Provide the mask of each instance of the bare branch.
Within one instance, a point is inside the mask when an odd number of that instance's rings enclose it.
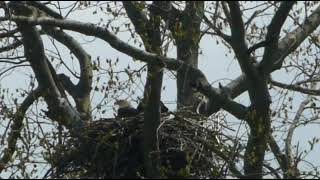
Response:
[[[141,32],[139,30],[140,29],[144,27],[145,29],[146,27],[146,23],[150,22],[146,14],[144,14],[141,7],[139,7],[140,4],[140,6],[144,5],[138,2],[130,1],[122,1],[123,5],[126,10],[127,14],[136,27],[140,27],[139,28],[138,31],[139,35]]]
[[[319,96],[320,94],[320,90],[305,88],[302,87],[298,85],[293,84],[289,85],[291,84],[285,84],[277,81],[271,80],[270,79],[270,83],[278,87],[286,89],[295,91],[310,95],[315,95]]]
[[[278,45],[278,51],[272,59],[272,62],[269,62],[273,64],[268,67],[263,67],[263,64],[260,65],[262,69],[267,72],[271,72],[275,70],[280,69],[285,58],[297,48],[320,24],[320,6],[318,6],[312,13],[309,17],[307,17],[303,24],[302,24],[294,30],[289,33],[282,39],[281,40]]]
[[[319,26],[320,22],[320,6],[318,6],[309,17],[307,17],[304,23],[291,32],[287,34],[284,38],[280,40],[278,47],[280,52],[274,60],[274,64],[273,62],[272,67],[269,72],[275,71],[277,69],[281,68],[283,60],[284,60],[286,56],[295,50],[308,36],[311,32],[312,32]],[[248,89],[248,86],[247,77],[243,74],[225,86],[231,90],[231,97],[232,99],[240,95]],[[209,112],[211,114],[215,112],[220,108],[216,106],[212,106]],[[258,68],[261,69],[265,69],[262,67]]]
[[[41,92],[40,88],[38,88],[33,91],[29,93],[29,94],[22,103],[17,109],[17,110],[13,117],[13,123],[11,126],[11,131],[8,136],[8,146],[4,151],[4,153],[0,160],[0,173],[6,168],[6,164],[10,161],[16,149],[16,143],[18,138],[19,138],[23,125],[23,120],[25,116],[26,112],[31,105],[41,96]]]
[[[225,1],[221,1],[221,3],[223,10],[228,22],[231,23],[231,17],[230,12],[227,6]]]
[[[230,27],[231,25],[231,34],[232,32],[231,43],[232,47],[235,53],[241,68],[242,72],[243,72],[248,76],[246,77],[253,78],[257,76],[256,71],[254,67],[253,66],[253,61],[250,60],[251,58],[248,53],[244,53],[249,51],[245,41],[245,30],[244,23],[242,17],[242,11],[241,13],[239,2],[235,1],[228,1],[229,9],[230,7],[231,22]],[[252,78],[251,81],[255,81]]]
[[[308,97],[308,98],[301,102],[301,103],[291,125],[290,125],[285,143],[285,149],[287,164],[289,166],[288,170],[290,171],[284,173],[288,175],[288,176],[297,176],[293,173],[299,170],[295,169],[291,169],[295,167],[292,155],[292,147],[291,145],[294,131],[296,128],[302,114],[304,110],[306,105],[311,101],[310,97]],[[294,177],[296,178],[298,177]]]
[[[31,26],[24,23],[17,23],[17,26],[22,35],[23,39],[24,51],[26,58],[30,63],[39,84],[39,88],[44,92],[44,97],[49,107],[48,117],[50,114],[52,119],[61,123],[71,130],[76,130],[72,132],[78,133],[76,129],[81,127],[83,122],[82,122],[79,114],[70,104],[65,97],[62,97],[57,85],[54,80],[49,67],[44,53],[44,49],[40,35],[36,28]],[[60,115],[64,113],[64,117]]]
[[[272,21],[271,22],[268,27],[268,31],[266,36],[266,40],[267,45],[264,52],[263,58],[260,64],[263,67],[271,67],[270,61],[272,61],[272,58],[275,56],[278,49],[278,42],[281,29],[290,11],[295,3],[295,1],[287,1],[289,2],[283,1],[285,2],[281,2],[281,4],[279,8],[273,17]]]
[[[287,162],[286,155],[281,152],[281,150],[276,141],[272,135],[273,134],[270,134],[268,140],[268,144],[275,157],[283,172],[286,172],[288,170],[288,166]]]
[[[240,9],[240,5],[238,1],[228,1],[229,8],[230,10],[231,22],[230,26],[231,26],[232,37],[233,37],[232,39],[242,45],[245,44],[245,32],[244,23],[242,17],[242,13]]]
[[[159,64],[160,66],[164,66],[169,69],[178,71],[184,68],[189,68],[189,70],[194,72],[194,82],[198,81],[202,83],[203,88],[201,89],[203,94],[209,95],[209,97],[226,101],[226,105],[222,107],[232,114],[241,119],[245,116],[246,111],[240,111],[246,109],[245,107],[236,103],[230,99],[225,98],[217,89],[213,88],[207,80],[204,75],[199,69],[195,68],[190,65],[183,62],[183,61],[172,58],[165,57],[155,54],[143,51],[124,42],[110,32],[105,28],[99,27],[93,24],[89,23],[83,23],[75,21],[67,20],[58,20],[44,17],[40,18],[30,18],[22,16],[15,16],[11,18],[18,22],[23,22],[34,25],[41,25],[56,26],[88,35],[97,37],[107,42],[114,48],[123,53],[147,63],[152,64]],[[225,106],[228,105],[228,107]]]
[[[92,82],[92,71],[91,60],[90,56],[73,37],[62,31],[57,29],[50,28],[46,28],[45,31],[46,33],[66,46],[77,58],[79,62],[80,66],[80,80],[78,85],[82,84],[82,86],[81,90],[86,92],[90,91]]]
[[[206,24],[216,32],[216,35],[220,36],[224,40],[230,44],[231,44],[231,37],[221,32],[218,28],[213,25],[215,24],[212,24],[208,18],[204,15],[204,20]]]
[[[21,41],[17,41],[4,47],[0,47],[0,53],[7,51],[12,50],[22,45],[22,42]]]
[[[44,4],[38,1],[26,1],[27,4],[37,8],[42,11],[46,13],[48,15],[54,18],[61,19],[63,19],[63,17],[58,13],[49,8]]]
[[[13,35],[19,31],[16,29],[14,30],[3,33],[0,33],[0,40],[2,38],[14,36]]]

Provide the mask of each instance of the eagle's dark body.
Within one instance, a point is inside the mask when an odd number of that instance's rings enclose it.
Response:
[[[119,106],[117,113],[117,117],[121,117],[119,118],[126,117],[134,117],[144,112],[144,106],[143,102],[140,102],[137,108],[133,108],[129,102],[125,100],[119,100],[114,104]],[[162,101],[160,101],[161,113],[168,112],[168,108],[164,105]]]
[[[123,108],[119,108],[117,112],[117,117],[133,117],[138,115],[139,114],[141,113],[136,109],[132,107],[121,107]]]
[[[162,113],[168,112],[169,109],[166,107],[162,101],[160,101],[161,114]],[[139,112],[143,112],[144,110],[144,106],[142,101],[141,101],[138,106],[137,109]]]

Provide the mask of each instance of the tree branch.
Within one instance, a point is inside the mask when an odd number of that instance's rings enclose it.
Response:
[[[230,12],[227,6],[225,1],[221,1],[222,8],[226,17],[227,21],[228,21],[230,25],[231,22],[231,17]]]
[[[144,164],[146,177],[153,178],[160,178],[160,164],[159,143],[158,134],[157,130],[160,124],[161,114],[160,110],[161,91],[163,76],[163,72],[160,66],[155,64],[148,64],[148,68],[143,101],[144,105],[144,117],[143,134]],[[161,38],[160,27],[161,19],[158,12],[156,4],[160,4],[162,2],[153,2],[149,9],[150,13],[150,19],[149,21],[143,13],[142,9],[137,7],[137,4],[133,4],[132,2],[123,2],[125,8],[129,18],[134,25],[135,29],[140,36],[144,44],[146,51],[160,55],[162,54],[161,47]]]
[[[22,42],[21,41],[17,41],[4,47],[0,47],[0,53],[7,51],[12,50],[22,45]]]
[[[63,17],[58,13],[46,6],[40,2],[38,1],[26,1],[27,4],[37,8],[42,11],[46,13],[48,15],[54,18],[61,19],[63,19]]]
[[[38,18],[19,16],[13,16],[12,19],[17,22],[22,22],[27,23],[31,25],[40,25],[57,26],[66,29],[78,32],[90,36],[94,36],[99,38],[105,41],[113,47],[119,51],[149,64],[157,64],[165,67],[169,69],[178,71],[184,69],[182,68],[187,68],[195,74],[193,82],[201,82],[203,88],[201,93],[208,95],[213,98],[217,99],[226,100],[226,104],[230,105],[229,107],[223,106],[222,107],[232,114],[237,117],[240,115],[239,119],[242,119],[244,113],[239,113],[239,109],[247,109],[243,106],[241,106],[230,99],[225,98],[214,88],[210,84],[207,80],[203,73],[199,69],[195,68],[190,65],[183,62],[183,61],[158,55],[153,53],[146,52],[130,45],[124,42],[110,32],[105,28],[99,27],[93,24],[89,23],[83,23],[75,21],[67,20],[60,20],[44,17]]]
[[[58,26],[66,29],[71,30],[91,36],[95,36],[100,38],[108,42],[111,46],[120,51],[131,56],[148,63],[156,63],[155,60],[161,58],[151,53],[147,53],[134,47],[129,46],[124,42],[120,41],[106,29],[98,27],[92,24],[88,23],[87,24],[68,20],[60,21],[49,18],[29,18],[21,16],[15,16],[11,19],[18,22],[25,22],[36,25],[43,25]],[[293,31],[289,33],[280,41],[278,46],[281,53],[282,51],[282,56],[280,53],[277,57],[278,60],[274,60],[271,71],[273,71],[280,68],[282,64],[284,58],[298,47],[307,36],[317,28],[320,23],[320,5],[306,20],[304,23]],[[245,75],[241,75],[226,86],[228,88],[231,90],[231,98],[235,98],[247,90],[248,86],[247,83],[247,79]],[[177,70],[184,63],[181,61],[177,61],[172,58],[162,58],[165,63],[167,68],[173,70]],[[208,112],[213,113],[220,109],[217,105],[212,107]],[[294,44],[290,44],[291,41]],[[9,19],[7,18],[1,18],[4,19]]]
[[[253,65],[253,63],[250,56],[247,52],[248,52],[248,48],[245,41],[245,28],[244,23],[242,17],[242,13],[240,9],[240,5],[238,1],[228,1],[229,8],[230,10],[231,22],[230,27],[231,25],[231,45],[237,58],[241,68],[242,72],[246,74],[250,78],[251,82],[256,80],[254,79],[257,75],[257,73]]]
[[[283,172],[286,172],[288,169],[288,165],[286,157],[286,155],[281,152],[281,150],[276,141],[272,135],[273,134],[270,134],[268,140],[268,144],[278,163]]]
[[[137,29],[136,29],[139,34],[146,30],[147,29],[144,29],[146,27],[146,23],[150,22],[145,13],[144,14],[141,8],[137,7],[139,2],[129,1],[122,1],[122,2],[127,14],[131,20],[132,24],[133,22],[134,24]],[[143,28],[143,31],[142,29]]]
[[[286,89],[299,92],[302,93],[310,95],[314,95],[319,96],[320,94],[320,90],[304,88],[298,85],[292,84],[291,85],[282,83],[277,81],[271,80],[270,79],[270,83],[275,86]]]
[[[11,126],[11,131],[8,136],[8,147],[3,151],[3,155],[0,160],[0,173],[6,168],[6,164],[10,161],[16,149],[16,143],[18,138],[19,138],[23,125],[23,120],[25,116],[25,114],[29,107],[41,96],[41,92],[40,88],[38,88],[33,91],[28,94],[28,95],[19,107],[18,107],[16,112],[13,117],[13,123]]]
[[[284,174],[291,179],[292,178],[297,178],[298,169],[294,166],[294,163],[292,155],[292,147],[291,145],[294,131],[296,128],[302,114],[304,110],[306,105],[310,102],[310,97],[308,97],[308,98],[301,102],[301,103],[291,125],[290,125],[285,143],[285,151],[287,163],[288,167],[289,166],[287,170]]]
[[[266,72],[271,72],[281,68],[283,63],[284,59],[298,47],[320,24],[320,6],[318,6],[306,20],[298,27],[294,30],[288,33],[285,37],[281,39],[278,45],[278,50],[275,54],[275,55],[265,67],[264,64],[260,64],[260,69],[261,69]]]
[[[271,67],[270,60],[271,62],[273,58],[276,54],[278,49],[278,42],[280,34],[281,29],[290,11],[295,3],[295,1],[283,1],[285,2],[281,2],[281,4],[279,8],[273,17],[268,27],[268,31],[266,37],[266,45],[267,43],[263,56],[263,58],[260,64],[261,67]]]
[[[287,34],[284,38],[281,39],[278,46],[279,48],[279,52],[276,57],[273,61],[270,71],[271,72],[281,68],[282,66],[283,61],[287,55],[288,55],[296,49],[308,36],[311,32],[312,32],[319,26],[320,22],[320,6],[318,6],[309,17],[307,17],[304,23],[291,32]],[[248,89],[248,85],[247,78],[245,74],[243,74],[237,78],[226,85],[226,88],[229,88],[231,93],[231,99],[235,98],[240,95]],[[208,113],[211,114],[215,112],[220,109],[218,104],[210,108]],[[258,68],[261,69],[265,69],[262,67]],[[289,43],[291,42],[292,44]]]
[[[54,118],[51,120],[55,120],[64,125],[69,129],[76,133],[78,132],[77,130],[82,126],[82,122],[78,112],[70,105],[66,98],[62,97],[60,92],[53,78],[44,53],[44,49],[40,35],[36,28],[31,26],[24,23],[17,23],[17,26],[23,37],[24,51],[26,58],[30,63],[39,84],[39,88],[44,92],[44,98],[49,107],[49,111],[48,115],[53,115],[49,118]]]
[[[0,33],[0,39],[3,38],[7,37],[11,37],[16,33],[19,31],[16,29],[3,33]]]
[[[79,62],[80,66],[80,80],[77,86],[81,86],[81,92],[77,92],[80,97],[83,96],[80,94],[86,94],[90,93],[92,81],[92,70],[91,59],[90,55],[86,53],[85,49],[83,49],[79,43],[72,37],[60,30],[51,28],[50,29],[46,28],[45,31],[46,33],[54,38],[67,47],[77,58]]]
[[[231,28],[232,38],[234,41],[239,41],[238,43],[242,45],[245,44],[245,30],[244,23],[242,17],[242,13],[240,9],[240,5],[238,1],[229,1],[226,3],[228,3],[230,11],[231,20],[230,24]]]
[[[221,32],[218,28],[213,25],[215,24],[212,24],[208,18],[204,15],[204,20],[207,25],[215,31],[218,36],[219,36],[224,40],[230,44],[231,44],[231,37]]]
[[[74,53],[78,60],[80,65],[80,80],[76,86],[64,76],[60,75],[63,84],[67,90],[73,97],[76,103],[77,110],[81,113],[83,118],[88,120],[91,119],[91,107],[90,96],[92,81],[92,68],[90,56],[86,52],[77,41],[67,34],[62,31],[57,29],[53,27],[43,26],[43,30],[49,35],[63,44],[70,49],[72,53]],[[64,19],[60,14],[49,8],[40,2],[33,1],[31,2],[27,2],[27,4],[32,6],[44,12],[49,16],[59,19]]]

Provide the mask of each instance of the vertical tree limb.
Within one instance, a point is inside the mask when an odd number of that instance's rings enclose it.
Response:
[[[144,141],[143,145],[144,153],[144,160],[146,175],[146,177],[158,178],[161,177],[160,172],[160,156],[159,147],[158,132],[157,130],[160,124],[161,113],[160,109],[160,105],[163,74],[163,69],[159,65],[153,64],[148,64],[147,77],[145,86],[143,103],[144,111],[144,120],[143,133]],[[158,5],[162,2],[153,2],[150,8],[150,18],[148,19],[142,11],[142,7],[138,7],[139,3],[127,2],[123,2],[125,8],[130,19],[134,25],[136,30],[140,36],[144,44],[146,51],[160,55],[162,54],[161,45],[161,38],[160,27],[161,19],[159,15]]]
[[[44,94],[43,95],[45,100],[48,105],[49,112],[47,114],[51,119],[61,123],[71,130],[77,129],[81,127],[83,123],[78,112],[71,106],[66,97],[63,97],[58,87],[52,74],[45,55],[42,40],[39,33],[35,27],[31,25],[25,23],[17,22],[17,27],[21,34],[24,47],[24,51],[27,61],[29,61],[37,80],[39,84],[39,87]],[[13,9],[17,10],[16,13],[21,13],[22,15],[25,13],[30,13],[27,8],[23,2],[14,2],[16,3],[10,4]],[[72,132],[78,133],[77,130]]]
[[[23,120],[28,109],[41,95],[41,90],[38,88],[33,91],[28,94],[28,95],[19,107],[18,106],[16,112],[13,116],[13,123],[11,126],[11,130],[8,136],[8,145],[6,149],[5,147],[4,151],[3,155],[0,160],[0,173],[6,168],[6,164],[10,161],[16,149],[16,146],[17,140],[20,136],[20,133],[23,127]]]

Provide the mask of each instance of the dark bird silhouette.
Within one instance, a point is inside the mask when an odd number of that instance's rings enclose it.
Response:
[[[131,106],[130,102],[129,102],[126,100],[117,100],[114,105],[120,106],[119,107],[117,113],[117,117],[132,117],[137,116],[140,112],[136,109]]]
[[[145,107],[143,100],[138,104],[137,110],[141,113],[144,112],[144,105]],[[161,114],[162,113],[168,112],[169,109],[166,107],[162,101],[160,101]]]

